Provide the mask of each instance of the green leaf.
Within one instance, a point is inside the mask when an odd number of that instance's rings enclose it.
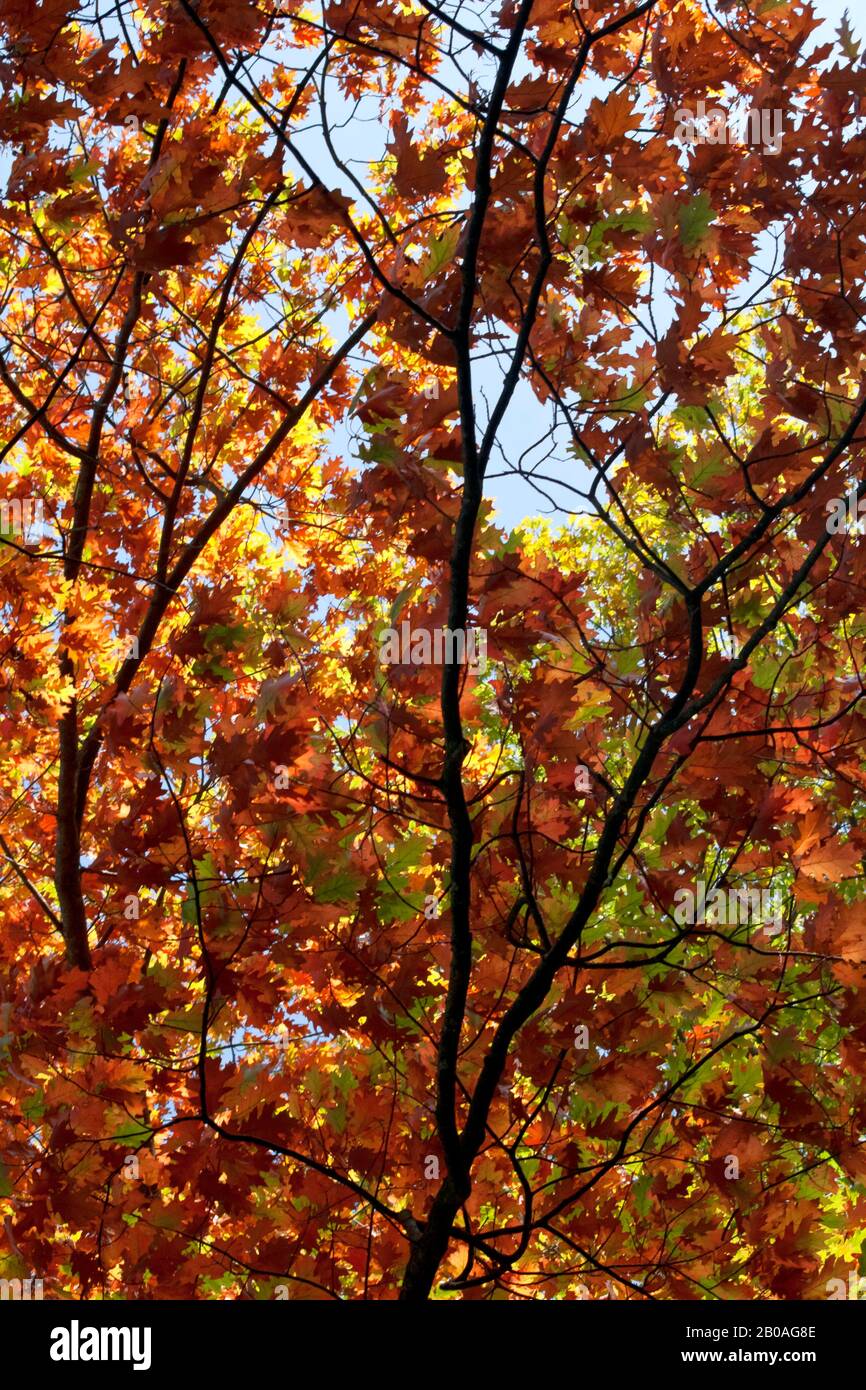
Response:
[[[636,646],[616,653],[615,663],[617,672],[620,676],[632,675],[641,668],[643,660],[643,654],[640,646]]]
[[[825,401],[831,424],[831,431],[830,438],[835,441],[843,434],[849,423],[854,410],[855,402],[850,400],[840,400],[834,397],[826,397]]]
[[[342,865],[335,864],[333,855],[322,855],[310,860],[307,867],[306,880],[316,902],[333,904],[350,902],[354,900],[364,883],[364,876],[352,867],[348,857]]]
[[[557,224],[557,234],[562,245],[567,249],[571,247],[577,236],[577,229],[564,213],[560,215]]]
[[[413,592],[415,587],[414,585],[408,585],[402,589],[396,597],[390,609],[389,615],[390,625],[393,627],[396,623],[409,598]]]
[[[247,629],[244,624],[227,625],[223,624],[214,624],[207,631],[204,637],[203,644],[206,650],[228,651],[242,644],[243,640],[247,634]]]
[[[327,1086],[327,1078],[315,1065],[307,1071],[303,1083],[304,1088],[312,1098],[317,1107]]]
[[[727,460],[721,446],[708,452],[704,457],[697,459],[688,458],[683,474],[684,478],[690,487],[696,490],[701,491],[705,489],[707,484],[717,478],[725,475],[728,467]]]
[[[45,1112],[44,1091],[40,1088],[37,1093],[32,1094],[25,1099],[21,1104],[21,1109],[26,1118],[32,1122],[36,1123],[41,1119]]]
[[[153,1131],[148,1127],[130,1129],[128,1124],[111,1134],[112,1139],[123,1143],[129,1147],[137,1149],[149,1144],[153,1137]]]
[[[781,666],[780,660],[771,653],[761,655],[754,655],[751,664],[751,680],[760,689],[767,690],[771,688],[778,676]]]
[[[208,853],[205,857],[194,861],[195,875],[200,888],[204,888],[208,884],[219,884],[220,876],[212,854]]]
[[[644,234],[651,230],[654,224],[651,214],[639,207],[613,214],[594,223],[586,237],[584,244],[592,261],[603,259],[607,253],[605,242],[608,232],[616,230],[628,232],[632,231]]]
[[[611,401],[608,408],[612,411],[619,411],[632,412],[642,409],[648,399],[649,391],[645,384],[635,384],[627,389],[625,394]]]
[[[460,234],[460,226],[456,224],[444,232],[441,237],[432,236],[430,240],[428,254],[421,266],[421,274],[424,281],[428,280],[452,260],[455,253]]]
[[[200,1007],[187,1010],[170,1013],[160,1020],[161,1024],[183,1032],[188,1032],[200,1035],[202,1022],[202,1009]]]
[[[338,1134],[344,1133],[347,1121],[348,1108],[346,1100],[342,1100],[337,1106],[332,1104],[327,1108],[326,1119],[327,1125]]]
[[[701,193],[681,209],[678,220],[681,241],[684,249],[688,252],[695,250],[705,238],[715,214],[707,193]]]
[[[333,1076],[333,1080],[335,1087],[344,1099],[348,1100],[354,1090],[358,1087],[359,1083],[358,1079],[350,1067],[344,1066],[340,1071]]]
[[[704,428],[707,422],[707,416],[703,406],[680,405],[672,413],[672,419],[684,425],[689,431],[698,432]]]
[[[86,181],[99,172],[100,166],[99,161],[87,161],[74,166],[70,174],[70,179],[73,184],[78,184]]]
[[[181,908],[182,920],[189,925],[197,925],[198,921],[198,908],[195,895],[182,901]]]
[[[347,868],[318,881],[314,888],[314,896],[317,902],[332,903],[344,903],[353,901],[356,897],[364,882],[363,875]]]
[[[606,228],[624,231],[635,231],[643,235],[652,230],[654,223],[653,215],[648,211],[642,208],[635,208],[614,214],[605,219]]]

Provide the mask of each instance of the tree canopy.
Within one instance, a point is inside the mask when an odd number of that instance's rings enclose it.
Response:
[[[477,0],[281,0],[2,0],[0,262],[0,759],[0,1275],[37,1273],[57,1297],[374,1299],[816,1299],[857,1265],[866,1227],[866,614],[864,317],[866,66],[847,16],[828,38],[810,0]],[[522,525],[504,526],[494,506],[508,485],[533,502]]]

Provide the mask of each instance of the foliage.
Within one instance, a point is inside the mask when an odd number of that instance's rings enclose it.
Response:
[[[849,24],[826,45],[804,0],[705,8],[690,0],[505,0],[501,7],[367,0],[270,9],[265,0],[144,0],[100,10],[68,0],[3,0],[7,189],[0,227],[0,495],[42,503],[42,532],[2,527],[0,1194],[7,1278],[37,1272],[54,1292],[76,1297],[577,1298],[615,1288],[625,1298],[816,1298],[858,1261],[866,1211],[866,961],[864,695],[866,545],[856,529],[827,530],[827,505],[857,489],[863,466],[864,73]],[[678,141],[675,112],[700,103],[782,111],[782,146]],[[382,664],[381,633],[407,620],[413,629],[485,630],[488,666]],[[676,920],[677,892],[696,883],[777,894],[783,923]],[[511,470],[575,515],[503,532],[491,510],[492,476]],[[539,421],[540,449],[515,460],[510,437],[520,414]]]

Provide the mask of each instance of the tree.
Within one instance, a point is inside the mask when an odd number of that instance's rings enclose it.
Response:
[[[491,1298],[816,1298],[857,1263],[866,1207],[863,579],[864,310],[863,65],[849,22],[820,44],[811,4],[508,0],[500,7],[345,0],[321,8],[200,0],[93,8],[51,0],[3,9],[4,139],[11,149],[2,225],[3,657],[1,1156],[7,1273],[79,1297]],[[573,518],[502,531],[490,510],[495,475],[511,472]]]

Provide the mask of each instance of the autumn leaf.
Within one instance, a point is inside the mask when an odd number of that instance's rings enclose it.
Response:
[[[587,115],[602,145],[612,145],[621,137],[641,124],[639,116],[634,112],[631,97],[627,91],[612,92],[606,99],[594,97],[589,104]]]
[[[235,1345],[233,1308],[244,1302],[618,1301],[641,1303],[658,1341],[666,1302],[772,1306],[767,1325],[804,1327],[839,1271],[857,1274],[865,1238],[866,742],[864,278],[863,67],[854,12],[823,23],[810,5],[511,3],[486,8],[351,0],[274,11],[251,0],[143,1],[111,16],[48,1],[3,7],[3,212],[0,221],[0,1276],[45,1279],[45,1302],[155,1301],[183,1306],[196,1378]],[[226,1336],[197,1336],[198,1302],[219,1302]],[[614,1341],[620,1378],[647,1338]]]

